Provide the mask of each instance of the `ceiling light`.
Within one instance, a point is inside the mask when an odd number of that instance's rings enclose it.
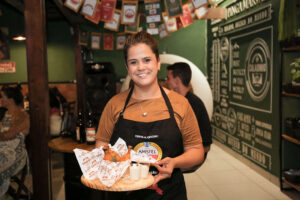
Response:
[[[26,40],[26,37],[22,36],[23,35],[20,35],[13,37],[13,40],[22,41]]]

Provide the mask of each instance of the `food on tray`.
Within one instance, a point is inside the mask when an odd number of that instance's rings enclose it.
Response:
[[[110,148],[108,144],[103,146],[104,156],[103,160],[108,160],[114,162],[121,162],[123,161],[130,160],[130,156],[132,148],[133,147],[129,145],[128,148],[127,146],[128,150],[127,153],[122,156],[121,156],[111,148]]]
[[[121,157],[120,161],[122,162],[123,161],[130,160],[131,156],[129,155],[131,155],[131,151],[133,147],[129,145],[128,148],[128,152],[124,155]]]
[[[110,145],[106,145],[103,147],[104,155],[105,153],[103,160],[108,160],[114,162],[118,162],[120,161],[120,157],[119,154],[112,150],[109,146]]]

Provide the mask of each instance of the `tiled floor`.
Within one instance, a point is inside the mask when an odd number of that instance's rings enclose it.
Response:
[[[207,159],[197,172],[190,174],[184,174],[187,187],[188,197],[189,200],[291,200],[300,200],[300,192],[293,190],[285,190],[285,193],[281,192],[278,186],[272,183],[231,155],[215,144],[213,144],[209,153]],[[52,188],[53,200],[64,200],[63,167],[62,153],[54,153],[52,156]]]
[[[294,191],[289,191],[288,196],[280,191],[279,187],[269,181],[234,157],[229,154],[216,145],[213,144],[205,162],[194,174],[184,174],[187,186],[188,198],[190,200],[266,200],[279,200],[300,199],[300,192]]]

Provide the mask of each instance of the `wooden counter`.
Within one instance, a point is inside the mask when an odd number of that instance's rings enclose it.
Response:
[[[104,194],[102,191],[89,188],[82,184],[81,181],[82,172],[75,156],[73,149],[77,148],[87,150],[92,150],[94,147],[94,145],[88,145],[85,143],[81,144],[69,137],[56,137],[58,138],[51,139],[48,143],[49,148],[53,151],[59,152],[63,154],[64,162],[64,175],[63,177],[65,185],[65,199],[68,200],[80,199],[91,200],[105,200]]]
[[[73,139],[69,137],[58,137],[49,141],[48,144],[49,148],[55,151],[57,151],[65,153],[74,153],[73,150],[73,149],[77,148],[91,151],[94,147],[94,145],[89,145],[85,143],[79,144],[81,143],[79,143]]]

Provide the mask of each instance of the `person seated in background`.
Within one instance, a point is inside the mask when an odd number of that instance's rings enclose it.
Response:
[[[0,200],[4,199],[5,194],[9,188],[10,182],[11,177],[15,175],[25,166],[27,159],[27,152],[25,146],[25,136],[29,134],[30,121],[28,113],[23,109],[23,96],[21,92],[21,86],[12,87],[8,86],[4,86],[0,92],[0,107],[5,107],[7,110],[1,121],[0,128]]]
[[[190,67],[187,63],[182,62],[178,62],[167,67],[167,77],[166,84],[168,88],[186,97],[191,105],[192,108],[196,116],[200,130],[203,142],[204,152],[205,152],[203,161],[200,165],[194,166],[196,167],[186,169],[182,169],[182,171],[187,173],[192,172],[196,170],[202,165],[206,158],[207,154],[210,149],[210,145],[212,144],[212,134],[210,122],[208,114],[204,104],[201,99],[191,92],[190,93],[191,86],[190,88],[190,84],[192,73]]]
[[[67,102],[66,101],[64,97],[60,94],[59,90],[55,87],[51,88],[49,88],[49,93],[50,111],[50,135],[54,137],[57,136],[59,136],[62,130],[62,122],[63,104]]]

